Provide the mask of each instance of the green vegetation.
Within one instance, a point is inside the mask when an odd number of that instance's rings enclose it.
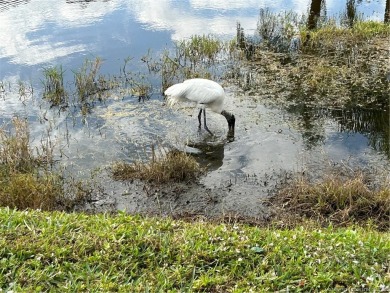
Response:
[[[328,53],[330,54],[336,52],[350,55],[350,50],[356,46],[363,46],[373,38],[383,38],[383,41],[390,36],[390,25],[381,22],[369,21],[359,21],[354,23],[352,27],[341,27],[336,25],[334,21],[330,21],[315,31],[307,31],[306,29],[302,29],[300,33],[302,38],[302,42],[306,44],[303,48],[304,52],[320,53],[324,54]],[[327,56],[331,57],[332,55]]]
[[[223,43],[218,39],[210,35],[195,35],[188,39],[176,42],[177,52],[184,57],[184,60],[190,60],[191,67],[195,67],[199,63],[208,63],[210,64],[216,61],[218,56],[224,48]]]
[[[152,146],[152,156],[149,162],[145,162],[137,161],[133,163],[117,162],[112,167],[112,173],[115,180],[131,180],[138,179],[150,182],[163,183],[171,182],[190,181],[197,178],[202,173],[202,169],[193,157],[182,152],[172,150],[167,152],[166,152],[160,147],[158,157],[157,154]]]
[[[88,291],[111,292],[116,291],[129,292],[274,292],[279,290],[300,291],[384,291],[389,290],[390,278],[388,269],[390,250],[390,234],[361,229],[343,228],[307,229],[303,227],[287,230],[260,228],[237,224],[212,224],[199,221],[188,222],[130,216],[123,213],[113,216],[102,214],[95,215],[55,213],[31,211],[20,212],[4,208],[0,210],[0,257],[0,288],[5,291],[24,292],[50,291],[73,292]]]
[[[146,65],[150,73],[158,74],[161,78],[161,88],[162,92],[167,88],[176,82],[191,78],[207,78],[211,79],[215,77],[218,65],[223,58],[219,58],[228,51],[229,44],[222,41],[210,35],[195,35],[190,38],[176,42],[174,50],[165,50],[157,59],[151,55],[150,51],[141,59]]]
[[[75,84],[80,102],[93,101],[97,99],[102,99],[102,94],[104,91],[112,89],[118,85],[115,79],[106,78],[102,75],[99,75],[99,71],[101,67],[102,63],[102,59],[96,56],[95,60],[90,60],[86,59],[82,67],[78,71],[74,71]]]
[[[117,215],[98,214],[94,215],[39,212],[28,209],[52,210],[71,210],[84,202],[95,191],[90,184],[78,181],[66,182],[59,172],[53,170],[53,145],[31,148],[27,120],[14,118],[11,123],[0,128],[0,207],[0,229],[0,291],[28,292],[51,291],[69,292],[86,291],[160,292],[179,291],[189,292],[360,291],[390,291],[390,236],[389,231],[390,215],[390,188],[388,184],[377,186],[361,174],[346,178],[335,176],[314,182],[303,177],[291,182],[270,200],[274,214],[268,227],[256,227],[235,223],[209,223],[198,221],[190,222],[132,216],[121,213]],[[356,21],[345,27],[336,26],[332,21],[321,23],[318,29],[310,32],[301,26],[302,20],[292,13],[273,15],[268,11],[261,11],[258,27],[259,33],[266,41],[259,47],[246,39],[242,28],[238,26],[237,40],[225,44],[211,36],[196,36],[176,43],[175,50],[165,50],[157,60],[149,55],[142,57],[150,72],[161,75],[162,91],[175,82],[194,77],[212,78],[220,73],[217,62],[240,55],[233,52],[237,47],[245,52],[251,74],[244,77],[246,90],[274,101],[282,99],[291,104],[335,106],[344,107],[348,105],[378,108],[388,105],[388,41],[390,27],[381,23]],[[140,180],[161,184],[194,181],[204,172],[194,158],[184,153],[152,148],[150,161],[113,164],[111,172],[115,180]],[[94,102],[103,98],[102,93],[117,87],[120,81],[99,75],[102,59],[85,60],[80,70],[74,72],[76,103],[80,104],[83,114],[87,113]],[[64,88],[62,67],[44,68],[44,97],[54,106],[67,106],[68,95]],[[128,72],[126,67],[132,58],[127,58],[123,67],[123,84],[130,87],[130,93],[142,99],[151,96],[152,86],[145,76]],[[297,27],[302,46],[298,55],[288,52],[289,42]],[[22,99],[32,95],[33,88],[19,81],[19,94]],[[0,98],[5,94],[6,85],[0,81]]]
[[[58,67],[50,67],[44,69],[44,78],[45,78],[43,82],[44,86],[44,90],[43,97],[49,101],[52,106],[67,106],[67,100],[68,96],[65,90],[64,85],[64,78],[63,76],[64,72],[62,69],[62,65]]]

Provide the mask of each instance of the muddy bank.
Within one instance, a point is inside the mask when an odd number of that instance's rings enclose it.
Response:
[[[99,182],[106,182],[98,188],[88,203],[77,209],[88,212],[115,212],[119,210],[134,214],[179,218],[200,217],[211,220],[231,218],[246,221],[264,222],[269,218],[270,212],[265,202],[269,198],[270,194],[274,194],[278,188],[291,178],[291,174],[274,172],[274,174],[260,177],[254,176],[236,176],[214,184],[209,183],[217,178],[207,175],[194,183],[176,183],[160,185],[142,182],[138,180],[130,182],[120,182],[112,180],[107,172],[99,175]]]

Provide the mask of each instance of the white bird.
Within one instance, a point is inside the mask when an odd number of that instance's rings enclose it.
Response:
[[[224,89],[217,83],[207,79],[196,78],[186,80],[182,83],[175,84],[165,90],[164,94],[166,95],[167,103],[170,107],[180,102],[195,102],[200,109],[198,116],[199,124],[199,129],[201,129],[201,117],[202,111],[204,118],[204,127],[206,131],[212,134],[208,128],[206,122],[206,108],[208,108],[214,112],[223,115],[226,119],[228,123],[228,137],[230,138],[234,137],[235,117],[233,114],[223,110],[223,104],[225,97]]]

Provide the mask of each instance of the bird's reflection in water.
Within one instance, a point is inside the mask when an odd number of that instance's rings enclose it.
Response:
[[[194,143],[188,143],[187,145],[186,152],[192,155],[198,162],[202,167],[207,167],[207,170],[210,171],[216,170],[223,165],[224,152],[224,148],[225,144],[221,142],[217,143],[203,142],[198,142]]]

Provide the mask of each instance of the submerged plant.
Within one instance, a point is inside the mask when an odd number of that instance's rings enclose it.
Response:
[[[33,94],[33,87],[31,84],[29,85],[24,82],[25,81],[19,80],[18,83],[18,91],[20,99],[23,101],[29,97],[31,97]]]
[[[102,75],[98,75],[102,64],[102,59],[96,56],[95,60],[91,60],[87,59],[84,61],[83,65],[78,71],[74,71],[75,84],[77,90],[77,94],[79,98],[82,103],[86,102],[90,100],[94,101],[96,97],[100,100],[102,92],[112,89],[119,85],[114,79],[108,78]]]
[[[44,86],[44,90],[43,97],[50,102],[52,106],[67,106],[68,96],[65,90],[64,85],[64,78],[63,76],[64,72],[61,65],[58,67],[54,67],[44,68],[44,78],[45,78],[43,82]]]

